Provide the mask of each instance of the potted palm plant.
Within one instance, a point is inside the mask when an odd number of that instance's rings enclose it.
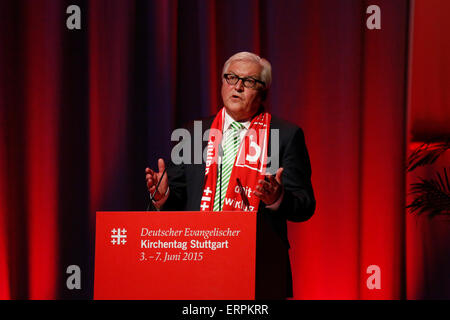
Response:
[[[416,224],[421,245],[415,248],[414,254],[421,258],[413,263],[421,266],[422,272],[416,280],[420,281],[421,292],[417,293],[417,297],[428,299],[450,299],[450,193],[449,170],[445,167],[450,145],[450,138],[442,142],[424,143],[414,150],[408,159],[407,172],[419,171],[419,173],[409,177],[413,180],[410,186],[410,193],[411,201],[407,207],[410,213],[417,217]],[[443,163],[443,167],[438,163]],[[439,159],[444,161],[437,161]]]
[[[450,184],[447,172],[447,168],[443,167],[443,172],[436,172],[435,177],[429,178],[423,178],[419,177],[419,182],[411,184],[411,194],[415,199],[407,206],[411,213],[419,215],[425,213],[431,217],[437,215],[446,215],[450,214]],[[434,164],[440,156],[450,149],[450,140],[438,143],[424,143],[413,151],[408,160],[408,173],[419,167]]]

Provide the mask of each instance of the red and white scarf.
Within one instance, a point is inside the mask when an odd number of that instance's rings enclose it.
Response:
[[[225,196],[222,211],[257,211],[260,200],[253,193],[259,179],[264,179],[267,163],[267,152],[271,115],[266,112],[262,112],[253,118],[245,136],[241,142],[235,159],[228,186]],[[207,155],[205,173],[205,182],[200,207],[200,211],[212,211],[214,204],[218,174],[218,152],[223,134],[223,127],[225,115],[225,108],[222,108],[215,117],[210,129],[207,150]]]

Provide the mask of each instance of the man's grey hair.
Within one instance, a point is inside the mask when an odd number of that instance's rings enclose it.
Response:
[[[266,84],[265,90],[269,89],[272,80],[271,65],[269,61],[263,58],[262,58],[255,54],[250,52],[239,52],[230,57],[225,63],[222,72],[222,77],[226,73],[231,62],[236,61],[251,61],[257,63],[261,65],[262,69],[260,76],[262,81]]]

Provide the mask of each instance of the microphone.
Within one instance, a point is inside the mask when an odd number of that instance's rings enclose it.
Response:
[[[221,195],[222,193],[222,163],[224,152],[222,147],[222,143],[219,143],[219,148],[218,152],[220,172],[219,173],[219,202],[220,200],[219,207],[219,211],[223,210],[222,209]]]
[[[147,210],[145,211],[149,211],[150,210],[151,202],[155,200],[154,197],[156,195],[156,191],[157,192],[161,182],[164,177],[164,176],[166,173],[167,168],[166,166],[156,186],[155,192],[154,190],[153,194],[150,194],[150,201],[147,207]],[[166,193],[167,195],[167,192]]]

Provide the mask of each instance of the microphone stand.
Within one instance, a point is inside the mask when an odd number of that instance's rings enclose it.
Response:
[[[154,197],[156,194],[164,176],[166,173],[167,168],[166,166],[156,186],[155,192],[154,190],[153,194],[150,194],[150,201],[147,207],[147,210],[145,211],[150,211],[150,209],[151,205],[154,200]],[[167,192],[166,193],[167,195]]]

